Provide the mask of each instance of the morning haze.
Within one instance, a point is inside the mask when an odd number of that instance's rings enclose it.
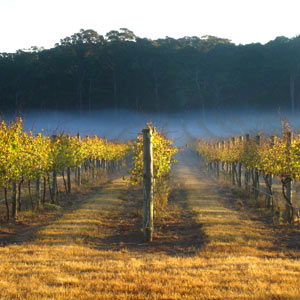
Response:
[[[227,39],[213,36],[173,38],[169,37],[153,40],[136,36],[133,31],[125,28],[113,30],[102,36],[92,29],[80,31],[62,39],[52,49],[41,49],[34,47],[14,53],[0,53],[1,99],[0,108],[5,115],[20,114],[31,111],[29,124],[34,119],[38,120],[39,128],[52,129],[58,127],[65,130],[100,133],[116,136],[107,132],[108,120],[112,121],[111,133],[128,117],[130,126],[138,127],[132,124],[134,119],[139,125],[141,118],[148,121],[154,116],[176,115],[176,120],[184,120],[191,111],[194,120],[199,119],[204,125],[209,120],[209,127],[231,119],[241,120],[245,123],[256,115],[262,120],[254,126],[259,130],[263,130],[269,125],[264,125],[263,114],[279,117],[291,116],[294,118],[299,111],[300,83],[300,40],[299,35],[293,38],[279,37],[265,44],[236,45]],[[245,124],[241,126],[245,130],[249,127]],[[234,122],[226,127],[235,127]],[[216,132],[217,137],[225,134]],[[228,129],[224,128],[227,134],[231,134]],[[41,120],[45,120],[45,124],[41,125]],[[94,126],[90,120],[95,120]],[[84,122],[85,117],[90,121]],[[261,128],[257,128],[262,121]]]

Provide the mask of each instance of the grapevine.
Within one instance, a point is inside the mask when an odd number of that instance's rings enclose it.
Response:
[[[29,182],[29,190],[31,180],[42,178],[49,178],[50,172],[53,172],[53,182],[55,174],[60,174],[64,175],[65,168],[74,169],[89,161],[108,161],[116,163],[122,160],[131,149],[130,144],[107,141],[96,136],[90,137],[86,137],[80,141],[77,137],[70,137],[65,135],[57,136],[44,136],[41,132],[34,135],[32,131],[26,132],[24,131],[22,118],[18,117],[14,121],[8,122],[2,121],[0,124],[0,186],[4,189],[5,201],[7,209],[7,218],[9,218],[9,211],[7,195],[7,190],[11,184],[18,184],[19,186],[25,181]],[[12,207],[12,211],[15,211],[15,207]],[[16,206],[16,203],[11,204]]]
[[[176,162],[174,156],[179,150],[174,146],[172,141],[168,139],[153,126],[150,124],[147,125],[152,129],[153,135],[152,134],[153,157],[153,175],[155,184],[154,187],[154,201],[156,210],[163,209],[165,205],[167,200],[168,189],[166,184],[169,179],[169,174],[172,164]],[[140,133],[135,144],[133,146],[133,154],[134,152],[133,162],[134,166],[131,172],[130,180],[132,184],[141,184],[143,179],[143,138],[142,133]]]

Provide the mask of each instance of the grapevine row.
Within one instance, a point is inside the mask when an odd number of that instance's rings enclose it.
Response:
[[[155,127],[148,123],[148,127],[150,127],[152,132],[153,160],[153,170],[154,192],[154,206],[156,211],[163,210],[167,202],[168,192],[168,181],[170,177],[169,175],[172,164],[176,162],[174,155],[178,152],[178,148],[173,145],[173,141],[167,139],[165,135],[158,131],[156,127]],[[137,141],[133,147],[133,164],[134,166],[131,172],[130,180],[132,184],[141,184],[143,180],[143,136],[141,132],[138,136]]]
[[[292,181],[300,179],[300,140],[298,135],[294,137],[290,131],[285,131],[281,137],[270,136],[263,138],[260,134],[255,137],[245,136],[235,137],[221,141],[209,141],[201,140],[197,142],[196,150],[206,161],[210,169],[215,168],[218,177],[220,169],[229,171],[232,178],[232,182],[241,186],[241,173],[242,167],[245,171],[245,183],[247,186],[251,179],[256,198],[259,185],[259,177],[262,175],[267,188],[268,194],[273,195],[272,184],[272,180],[273,176],[278,176],[282,184],[282,190],[288,212],[287,219],[291,223],[295,216],[295,208],[293,208],[291,187]],[[268,198],[268,206],[272,205],[271,201],[272,196]]]
[[[16,209],[17,203],[15,195],[16,189],[16,184],[20,185],[25,181],[39,180],[40,178],[49,179],[51,173],[52,181],[52,191],[51,196],[54,203],[57,189],[57,174],[62,175],[67,192],[70,192],[70,185],[69,178],[71,170],[76,170],[77,180],[80,184],[80,174],[83,164],[92,166],[92,170],[98,165],[109,162],[114,164],[122,160],[130,150],[131,145],[108,141],[95,136],[82,139],[78,136],[70,137],[65,135],[48,137],[41,132],[35,135],[31,132],[25,132],[23,126],[22,118],[16,118],[16,120],[8,123],[3,120],[0,125],[0,185],[4,190],[5,201],[7,210],[7,218],[9,218],[9,209],[7,195],[8,188],[12,185],[13,194],[12,203],[12,217],[16,216]],[[65,171],[67,171],[68,179],[68,186],[64,177]],[[21,208],[21,202],[19,201],[19,211]]]

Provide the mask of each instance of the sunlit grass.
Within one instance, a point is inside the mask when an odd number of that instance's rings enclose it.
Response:
[[[117,178],[100,191],[92,194],[73,210],[65,212],[63,216],[37,232],[33,241],[18,245],[11,245],[0,248],[0,299],[74,299],[78,300],[93,299],[217,299],[300,299],[300,264],[298,252],[286,249],[283,245],[278,245],[277,238],[272,228],[257,220],[251,220],[246,212],[240,211],[224,204],[228,195],[224,196],[216,183],[211,183],[200,174],[194,161],[187,167],[180,163],[174,171],[176,187],[178,191],[170,203],[167,213],[157,226],[168,229],[161,231],[157,228],[156,237],[152,245],[144,245],[141,240],[142,234],[137,232],[136,238],[131,241],[131,228],[141,215],[131,202],[137,194],[128,192],[127,183]],[[186,248],[185,241],[191,241],[194,237],[203,236],[198,242]]]

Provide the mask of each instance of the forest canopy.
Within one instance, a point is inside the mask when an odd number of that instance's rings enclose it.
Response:
[[[261,109],[280,108],[293,112],[300,110],[300,35],[293,38],[279,37],[265,44],[234,45],[230,40],[212,36],[173,38],[169,37],[155,40],[137,37],[133,32],[125,28],[113,30],[103,36],[92,30],[81,30],[69,37],[62,39],[51,49],[32,47],[26,50],[19,50],[14,53],[0,53],[0,110],[5,111],[17,111],[27,109],[48,109],[67,110],[71,108],[81,111],[109,108],[117,109],[124,108],[139,111],[173,111],[197,109],[203,110],[229,108],[238,109],[257,108]]]

